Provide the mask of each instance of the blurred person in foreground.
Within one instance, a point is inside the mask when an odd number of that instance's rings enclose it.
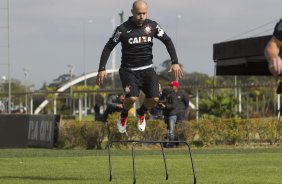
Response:
[[[274,29],[274,32],[272,37],[266,46],[265,51],[265,56],[268,62],[269,71],[270,71],[273,76],[277,76],[281,75],[282,71],[282,65],[281,56],[279,55],[282,44],[282,17],[279,22],[276,25]]]

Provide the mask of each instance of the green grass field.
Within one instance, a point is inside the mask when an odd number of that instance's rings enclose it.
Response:
[[[0,184],[36,184],[40,183],[57,184],[91,184],[95,183],[100,184],[124,184],[133,183],[131,151],[112,150],[113,176],[113,181],[109,182],[109,176],[108,159],[106,150],[71,150],[27,149],[0,149]],[[265,148],[245,149],[247,148],[225,149],[213,148],[211,149],[193,149],[193,156],[197,173],[197,183],[202,184],[282,184],[282,148]],[[177,184],[193,183],[192,171],[190,161],[188,156],[186,150],[166,150],[169,175],[169,180],[165,180],[165,173],[164,166],[160,150],[145,150],[137,150],[136,155],[137,183]]]

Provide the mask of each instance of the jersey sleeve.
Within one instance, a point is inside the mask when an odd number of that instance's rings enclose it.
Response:
[[[278,39],[278,40],[282,42],[282,19],[280,19],[280,20],[276,25],[274,29],[274,31],[273,36]]]
[[[110,55],[110,54],[113,49],[120,41],[120,37],[122,33],[120,29],[120,27],[117,27],[114,32],[112,36],[108,41],[104,47],[103,51],[102,52],[100,60],[99,69],[98,71],[102,71],[105,70],[106,64]]]
[[[178,64],[178,60],[175,48],[173,43],[171,39],[165,32],[158,23],[154,22],[154,24],[156,31],[154,37],[158,39],[164,43],[169,54],[171,58],[172,64]]]

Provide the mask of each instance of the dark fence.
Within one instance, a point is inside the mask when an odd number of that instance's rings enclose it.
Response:
[[[58,135],[58,127],[60,119],[60,116],[54,115],[17,115],[11,114],[13,115],[0,115],[0,148],[12,148],[29,147],[27,146],[35,147],[39,147],[52,148],[57,143]]]

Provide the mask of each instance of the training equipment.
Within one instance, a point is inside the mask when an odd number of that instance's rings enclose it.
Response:
[[[165,154],[163,146],[165,144],[172,143],[176,143],[183,144],[187,145],[191,163],[192,167],[193,174],[194,184],[196,184],[196,173],[192,156],[192,152],[191,151],[190,146],[187,142],[183,141],[154,141],[136,140],[124,140],[118,141],[110,140],[108,146],[107,144],[109,163],[109,175],[110,173],[109,181],[112,181],[112,169],[111,152],[110,150],[113,143],[132,143],[132,150],[133,168],[133,184],[136,184],[136,176],[135,157],[135,145],[138,144],[160,144],[161,149],[164,162],[166,176],[166,180],[168,180],[168,171],[167,167]]]

